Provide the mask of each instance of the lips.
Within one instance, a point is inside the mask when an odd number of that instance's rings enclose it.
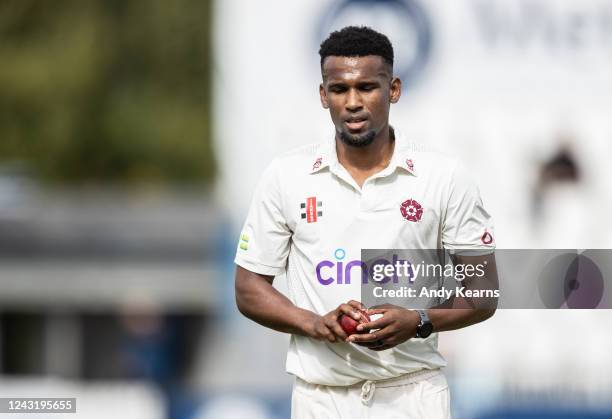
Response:
[[[347,127],[350,131],[358,131],[364,128],[364,127],[367,123],[367,117],[351,117],[346,120],[345,123]]]

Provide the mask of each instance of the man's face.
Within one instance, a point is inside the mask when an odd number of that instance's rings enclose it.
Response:
[[[378,133],[388,125],[388,120],[390,104],[395,103],[399,100],[401,89],[401,83],[399,79],[392,77],[390,65],[386,64],[382,57],[372,55],[361,57],[351,57],[331,56],[326,58],[323,63],[323,82],[320,86],[321,101],[324,108],[328,108],[338,137],[347,144],[356,147],[363,147],[372,143]]]

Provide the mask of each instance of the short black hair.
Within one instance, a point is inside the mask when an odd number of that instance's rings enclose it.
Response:
[[[345,57],[374,55],[382,57],[387,64],[393,66],[394,58],[393,48],[391,43],[385,35],[365,26],[347,26],[340,30],[332,32],[320,45],[319,54],[321,58],[321,68],[326,57],[331,56],[340,56]]]

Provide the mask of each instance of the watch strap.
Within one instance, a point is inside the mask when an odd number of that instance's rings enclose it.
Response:
[[[417,309],[418,310],[414,310],[419,314],[420,318],[420,322],[416,330],[416,336],[420,338],[424,338],[425,337],[421,335],[422,326],[425,324],[431,324],[431,322],[427,313],[425,310],[421,310]]]

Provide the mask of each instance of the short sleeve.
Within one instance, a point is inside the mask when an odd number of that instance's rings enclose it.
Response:
[[[448,193],[448,198],[442,230],[442,241],[444,248],[448,249],[453,253],[463,250],[469,251],[474,250],[481,254],[483,250],[487,253],[494,251],[495,247],[493,224],[491,216],[484,208],[477,185],[461,165],[457,165],[452,173]]]
[[[250,271],[264,275],[277,275],[284,273],[288,254],[291,232],[287,225],[283,212],[282,197],[280,186],[280,175],[277,162],[273,162],[264,172],[254,194],[247,217],[238,240],[237,253],[234,261],[238,265]]]

